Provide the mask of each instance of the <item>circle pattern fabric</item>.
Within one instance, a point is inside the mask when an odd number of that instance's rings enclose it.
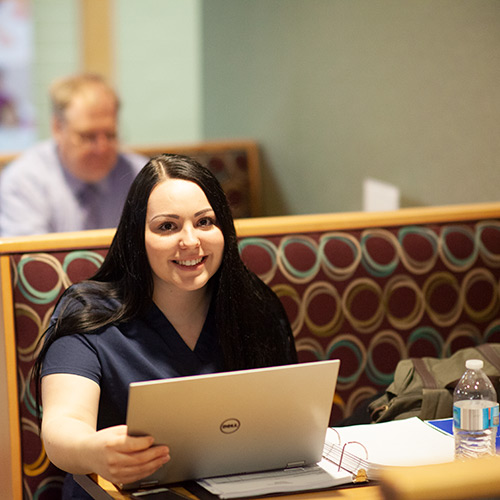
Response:
[[[242,238],[239,243],[241,255],[247,265],[272,287],[283,303],[291,322],[300,362],[340,358],[341,367],[334,403],[332,424],[349,415],[360,402],[383,389],[391,382],[396,365],[400,359],[424,356],[445,357],[460,348],[498,340],[500,336],[500,221],[482,221],[475,223],[400,227]],[[39,348],[38,342],[46,328],[58,297],[72,283],[90,277],[101,264],[108,249],[16,255],[12,257],[21,415],[23,472],[25,497],[39,500],[59,498],[63,473],[49,462],[38,435],[33,387],[29,384],[32,365]]]
[[[400,359],[423,356],[444,357],[460,348],[498,339],[500,302],[499,295],[500,267],[500,223],[496,221],[482,221],[477,223],[379,228],[361,230],[245,238],[240,241],[240,252],[248,267],[258,274],[280,296],[292,325],[300,361],[307,361],[341,358],[341,366],[334,408],[334,422],[349,416],[361,400],[383,390],[392,380],[396,364]]]

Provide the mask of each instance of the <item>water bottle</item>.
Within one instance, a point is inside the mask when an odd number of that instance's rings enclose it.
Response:
[[[499,423],[499,407],[496,392],[488,376],[483,372],[483,360],[472,359],[465,362],[466,370],[456,387],[454,393],[453,416],[453,430],[455,442],[455,458],[459,459],[472,458],[495,454],[496,431]]]

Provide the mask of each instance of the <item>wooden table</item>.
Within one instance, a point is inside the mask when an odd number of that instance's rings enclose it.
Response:
[[[313,492],[279,495],[265,498],[268,500],[427,500],[470,500],[500,498],[500,455],[462,462],[456,461],[447,463],[412,467],[392,467],[382,472],[380,482],[348,486]],[[97,500],[131,500],[131,496],[118,490],[113,484],[97,476],[75,476],[76,480]],[[204,500],[218,498],[204,490],[200,485],[194,490],[198,497],[183,488],[172,488],[194,500]]]
[[[330,490],[325,490],[313,492],[290,494],[266,497],[266,500],[384,500],[378,485],[360,485],[343,488],[338,487]],[[125,492],[120,491],[111,483],[98,476],[90,475],[92,476],[74,476],[78,483],[83,487],[97,500],[130,500],[131,496]],[[175,487],[174,489],[194,500],[201,500],[201,499],[185,489],[181,487]],[[207,498],[216,498],[216,497],[207,493]]]

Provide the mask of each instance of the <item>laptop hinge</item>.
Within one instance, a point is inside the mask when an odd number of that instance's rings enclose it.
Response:
[[[149,480],[151,481],[146,481],[140,482],[140,487],[143,488],[148,488],[153,486],[157,486],[159,484],[159,480]]]
[[[303,460],[301,461],[291,462],[287,464],[286,468],[292,468],[301,467],[305,465],[305,461]]]

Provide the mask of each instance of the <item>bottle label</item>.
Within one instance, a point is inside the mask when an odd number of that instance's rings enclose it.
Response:
[[[499,424],[499,405],[484,407],[464,407],[454,404],[453,409],[453,424],[455,428],[465,430],[473,430],[471,431],[483,430],[500,425]]]

